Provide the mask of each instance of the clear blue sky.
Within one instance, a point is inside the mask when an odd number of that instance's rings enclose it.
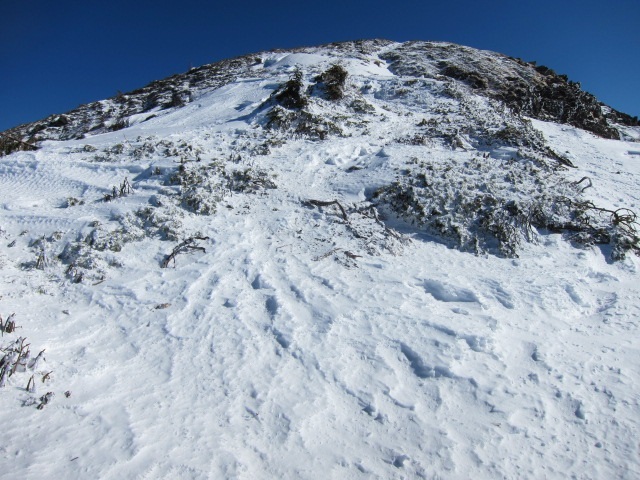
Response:
[[[81,104],[105,98],[146,85],[151,81],[222,59],[274,48],[284,48],[366,38],[386,38],[392,40],[432,40],[449,41],[536,61],[567,75],[607,104],[632,115],[640,115],[640,0],[473,0],[322,1],[312,2],[283,0],[257,1],[134,0],[84,1],[64,0],[0,0],[0,130],[72,109]]]

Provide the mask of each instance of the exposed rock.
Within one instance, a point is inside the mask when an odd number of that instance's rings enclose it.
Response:
[[[343,58],[356,58],[381,64],[381,60],[388,62],[389,69],[398,76],[437,79],[451,79],[457,84],[471,88],[473,92],[502,102],[517,114],[568,124],[584,129],[606,138],[619,138],[620,134],[616,125],[638,125],[638,119],[605,106],[592,95],[582,90],[580,85],[544,66],[540,66],[500,54],[442,42],[416,42],[396,43],[386,40],[360,40],[298,49],[289,51],[307,53],[322,52],[335,58],[337,62]],[[8,131],[12,138],[32,144],[45,140],[60,140],[77,139],[126,127],[129,117],[147,112],[151,118],[166,109],[184,106],[205,93],[227,85],[243,75],[260,76],[266,74],[254,68],[262,64],[265,52],[222,61],[192,69],[185,73],[169,77],[128,93],[120,93],[109,99],[83,105],[63,115],[52,115],[42,120],[16,127]],[[341,98],[346,74],[333,67],[317,78],[318,87],[324,89],[325,98],[336,100]],[[298,99],[291,95],[297,91],[292,84],[278,92],[276,100],[286,108],[301,108],[304,97],[300,85]]]

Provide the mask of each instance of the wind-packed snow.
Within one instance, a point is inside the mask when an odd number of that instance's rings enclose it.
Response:
[[[561,235],[542,231],[513,258],[460,252],[408,223],[367,213],[372,192],[402,174],[412,156],[442,164],[486,154],[487,162],[516,154],[508,145],[476,150],[468,142],[455,148],[437,141],[419,145],[398,142],[434,109],[457,105],[454,97],[438,96],[439,82],[426,80],[422,88],[398,93],[401,83],[375,55],[341,62],[349,74],[347,85],[372,106],[362,125],[341,123],[345,135],[318,140],[264,134],[264,106],[276,88],[300,67],[307,83],[335,60],[321,53],[275,53],[254,68],[257,75],[240,79],[146,121],[134,118],[127,129],[73,141],[45,142],[39,151],[14,153],[0,159],[0,314],[4,320],[13,312],[17,328],[0,339],[4,349],[23,336],[33,358],[45,348],[42,363],[19,367],[0,390],[0,477],[9,479],[78,478],[122,479],[231,478],[259,479],[374,478],[640,478],[640,355],[638,339],[640,308],[639,259],[633,255],[612,263],[608,246],[577,248]],[[554,151],[578,167],[557,173],[574,182],[587,175],[593,184],[583,194],[603,208],[640,210],[640,157],[633,127],[625,141],[602,139],[575,127],[534,120],[532,126]],[[197,215],[175,200],[187,186],[170,179],[176,175],[201,175],[200,167],[218,168],[202,186],[211,215]],[[190,237],[198,248],[180,252],[164,269],[160,266],[176,245]],[[480,99],[469,100],[488,119],[493,113]],[[35,392],[25,390],[34,374]],[[119,190],[126,178],[132,190]],[[321,206],[308,200],[340,203]]]

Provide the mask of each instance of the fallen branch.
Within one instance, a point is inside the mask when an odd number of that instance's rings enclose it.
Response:
[[[581,184],[582,182],[586,180],[588,183],[585,187],[581,188],[580,192],[582,193],[587,189],[593,186],[590,178],[585,176],[586,177],[583,177],[578,181],[572,183],[572,185],[577,186]]]
[[[343,220],[348,221],[347,213],[340,203],[336,200],[330,201],[325,201],[309,199],[307,203],[311,205],[321,207],[335,205],[339,208],[342,214]]]
[[[331,250],[320,256],[313,258],[313,261],[318,261],[326,258],[330,256],[335,253],[343,250],[342,248],[335,248]],[[353,254],[352,252],[345,250],[344,250],[344,254],[349,258],[354,260],[362,257],[359,255]]]
[[[161,268],[167,268],[172,260],[173,260],[175,267],[175,258],[178,254],[182,253],[186,253],[192,251],[201,251],[206,253],[205,248],[194,244],[194,242],[198,240],[202,241],[209,240],[209,237],[190,237],[185,240],[176,246],[170,254],[165,257],[161,264]]]
[[[334,253],[342,249],[338,248],[335,248],[331,250],[320,256],[313,258],[313,261],[318,261],[328,257]]]
[[[396,231],[392,228],[387,226],[380,218],[378,211],[375,205],[370,205],[366,207],[356,211],[367,218],[373,218],[377,224],[383,228],[385,233],[390,236],[402,242],[402,243],[406,243],[409,239],[404,238]],[[371,212],[371,215],[367,214],[367,210]]]

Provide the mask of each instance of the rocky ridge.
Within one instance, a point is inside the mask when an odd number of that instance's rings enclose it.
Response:
[[[388,62],[390,71],[400,77],[444,80],[451,85],[465,84],[476,93],[501,102],[513,112],[535,118],[573,125],[605,138],[621,138],[620,126],[638,126],[638,119],[617,111],[601,103],[592,95],[582,90],[580,85],[544,66],[499,54],[448,43],[415,41],[400,44],[385,40],[364,40],[289,50],[295,53],[325,53],[338,60],[349,58]],[[39,121],[19,126],[5,132],[13,138],[32,144],[45,140],[66,140],[125,128],[134,116],[144,115],[143,121],[168,109],[184,106],[208,91],[214,90],[245,76],[261,75],[257,67],[270,52],[262,52],[205,65],[152,83],[134,91],[119,94],[106,100],[90,103],[63,114],[56,114]]]

